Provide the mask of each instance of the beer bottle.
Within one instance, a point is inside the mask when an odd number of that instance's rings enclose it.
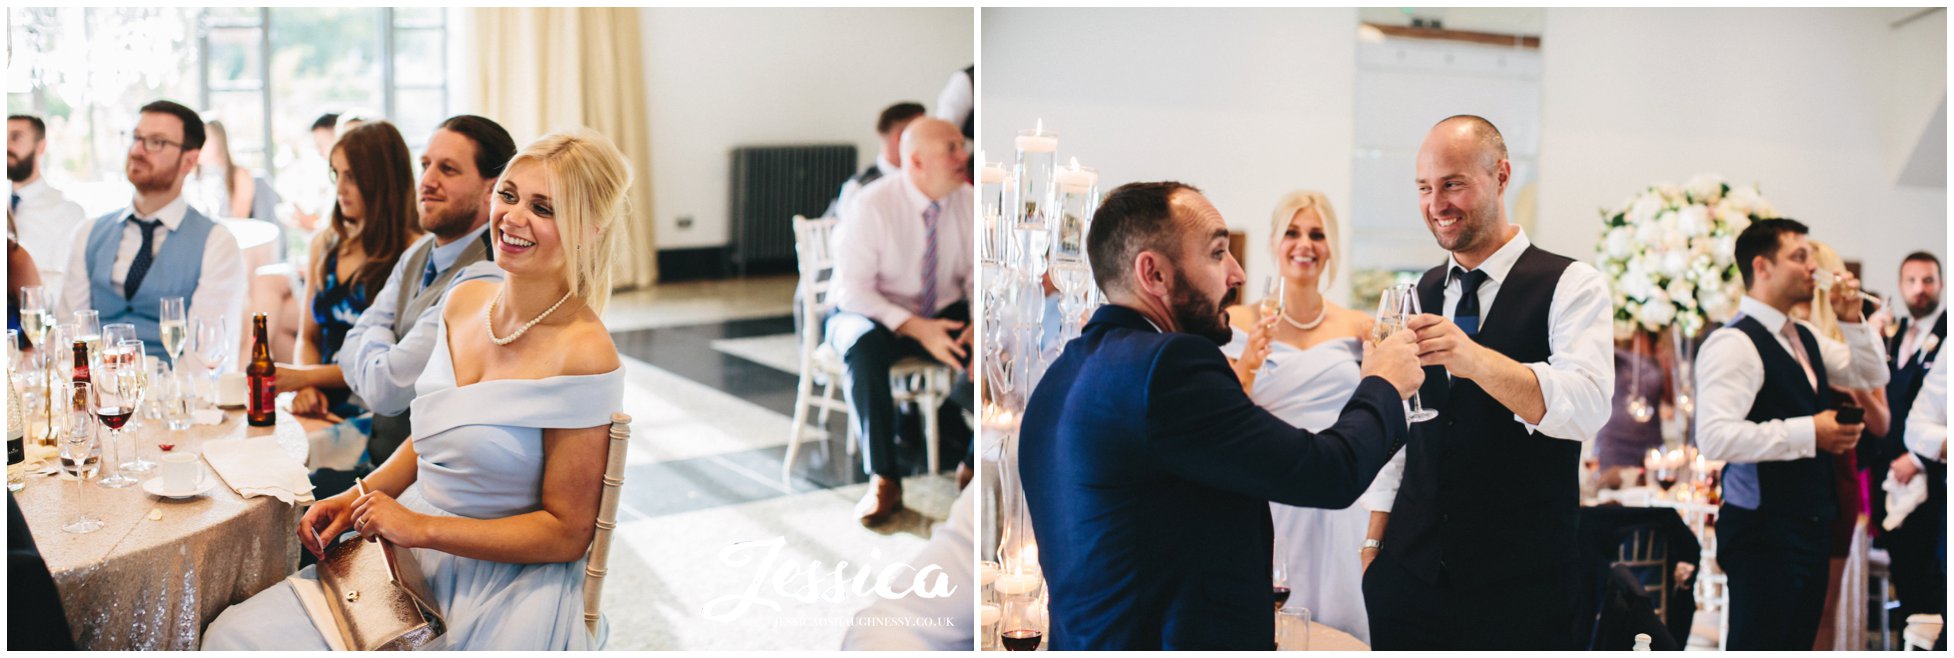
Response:
[[[275,419],[274,407],[277,390],[275,380],[276,367],[270,356],[265,313],[256,313],[253,318],[254,343],[251,360],[246,370],[249,389],[247,421],[250,426],[266,427],[273,426]]]
[[[79,382],[92,382],[89,361],[89,351],[85,340],[78,339],[73,342],[73,354],[72,381]],[[73,409],[82,410],[93,412],[92,401],[88,400],[83,392],[76,390],[74,399],[70,401]]]

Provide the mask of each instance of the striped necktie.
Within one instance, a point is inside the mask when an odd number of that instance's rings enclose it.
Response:
[[[937,251],[937,221],[941,208],[939,203],[932,201],[922,214],[925,226],[925,244],[923,252],[921,277],[922,287],[921,302],[917,313],[929,317],[935,313],[937,300],[937,275],[938,258]]]

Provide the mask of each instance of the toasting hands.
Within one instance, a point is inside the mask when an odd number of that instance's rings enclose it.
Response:
[[[1383,378],[1397,390],[1401,399],[1407,399],[1418,391],[1424,380],[1425,374],[1421,366],[1414,334],[1409,331],[1400,331],[1381,341],[1364,345],[1363,361],[1360,377],[1378,376]]]

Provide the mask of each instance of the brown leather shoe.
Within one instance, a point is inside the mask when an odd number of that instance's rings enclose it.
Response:
[[[960,463],[957,468],[956,475],[957,486],[959,491],[965,489],[974,478],[975,472],[971,465],[966,463]]]
[[[855,507],[855,511],[862,526],[872,526],[881,523],[902,509],[902,492],[900,479],[873,475],[870,480],[868,490]]]

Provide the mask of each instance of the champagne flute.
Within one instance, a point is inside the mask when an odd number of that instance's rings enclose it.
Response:
[[[1380,343],[1397,333],[1408,330],[1407,324],[1411,316],[1421,313],[1420,307],[1414,287],[1409,284],[1398,284],[1385,288],[1380,295],[1377,320],[1373,329],[1373,343]],[[1410,407],[1406,417],[1409,422],[1424,422],[1437,417],[1437,411],[1422,408],[1420,395],[1415,391],[1409,399]]]
[[[21,287],[19,305],[20,323],[35,350],[45,351],[43,344],[46,328],[53,323],[48,308],[48,296],[44,286]]]
[[[1265,319],[1284,313],[1285,305],[1286,279],[1280,275],[1271,275],[1266,277],[1264,286],[1265,296],[1260,303],[1260,318]]]
[[[189,327],[187,321],[185,301],[184,297],[166,297],[160,301],[160,316],[159,327],[161,342],[173,368],[177,367],[189,338]]]
[[[214,323],[200,317],[195,321],[196,345],[200,359],[207,370],[210,387],[210,400],[212,409],[218,406],[218,374],[224,363],[225,356],[233,349],[226,328],[228,318],[221,317]]]
[[[85,495],[87,480],[95,475],[102,462],[96,452],[96,430],[92,413],[86,408],[75,408],[71,406],[66,431],[61,433],[60,462],[63,469],[76,477],[77,487],[75,503],[76,518],[61,527],[64,532],[83,534],[100,529],[104,524],[102,520],[88,516]],[[91,384],[87,382],[71,382],[67,387],[69,399],[92,399]]]
[[[74,321],[71,327],[72,336],[71,340],[81,340],[86,344],[90,358],[90,365],[94,363],[94,356],[100,353],[103,343],[103,328],[99,320],[99,314],[97,310],[90,309],[73,312]]]
[[[145,410],[143,403],[148,387],[147,360],[144,345],[140,340],[121,340],[110,353],[118,360],[109,367],[110,385],[115,386],[127,401],[132,420],[135,414]],[[146,450],[140,436],[141,432],[128,432],[132,428],[124,427],[124,434],[130,436],[134,460],[122,465],[130,471],[141,473],[150,471],[159,465],[158,461],[149,459],[148,454],[154,449]]]

